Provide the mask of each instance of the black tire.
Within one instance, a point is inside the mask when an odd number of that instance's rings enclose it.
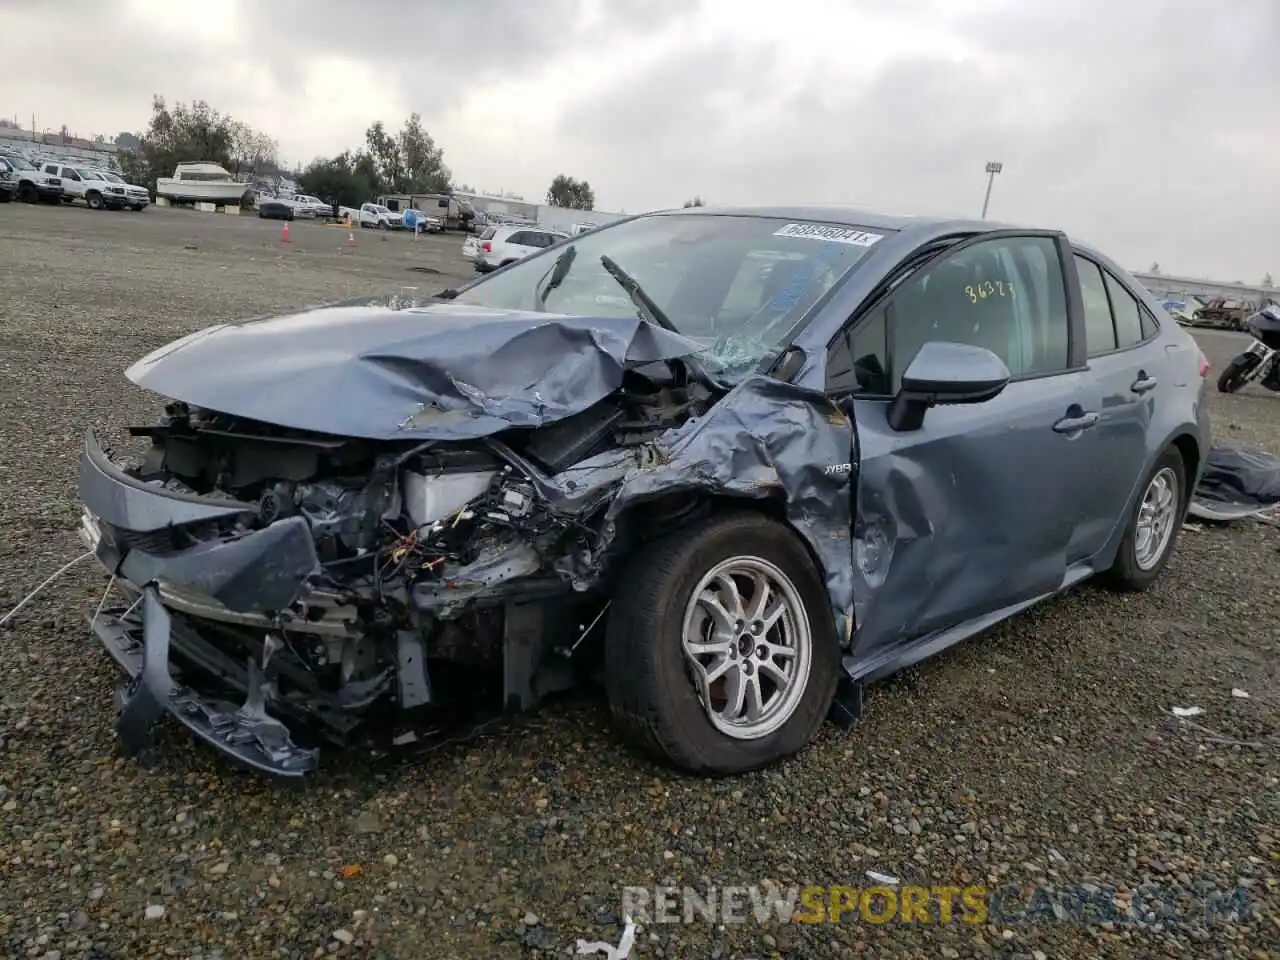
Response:
[[[96,191],[90,191],[85,195],[86,202],[90,209],[98,210],[103,209],[104,203],[102,195]]]
[[[29,182],[24,182],[19,185],[17,196],[21,202],[30,203],[35,203],[39,198],[38,192],[34,185]]]
[[[379,228],[385,231],[390,231],[391,227],[390,223],[382,220],[379,224]]]
[[[1223,393],[1235,393],[1245,385],[1246,377],[1256,366],[1261,359],[1252,354],[1246,354],[1235,358],[1224,368],[1217,381],[1218,390]]]
[[[15,191],[9,191],[0,191],[0,203],[7,203],[14,199],[15,195]]]
[[[1160,575],[1174,551],[1189,500],[1186,478],[1187,466],[1177,448],[1170,447],[1165,450],[1145,477],[1142,488],[1131,514],[1113,566],[1106,572],[1105,581],[1113,589],[1129,592],[1146,591]],[[1176,480],[1175,498],[1176,512],[1172,520],[1172,529],[1160,555],[1154,564],[1145,569],[1139,565],[1136,550],[1138,520],[1146,493],[1155,477],[1165,469],[1170,469]]]
[[[654,540],[633,557],[619,582],[626,585],[614,596],[605,639],[606,686],[611,712],[621,734],[629,743],[660,762],[693,773],[714,776],[735,775],[773,764],[803,749],[821,725],[832,702],[840,669],[840,652],[825,585],[802,542],[784,525],[756,513],[716,514],[701,523]],[[743,556],[765,560],[791,580],[807,615],[812,643],[811,667],[806,685],[793,711],[777,730],[753,740],[736,739],[713,727],[689,674],[680,639],[686,608],[700,579],[723,560]]]
[[[130,207],[135,212],[139,212],[145,209],[145,205],[139,204],[135,204]]]

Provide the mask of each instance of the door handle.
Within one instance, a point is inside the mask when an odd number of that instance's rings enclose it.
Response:
[[[1147,377],[1144,372],[1140,372],[1138,378],[1131,385],[1132,392],[1141,395],[1153,389],[1157,386],[1157,379],[1153,377]]]
[[[1074,433],[1095,427],[1099,421],[1099,415],[1093,411],[1076,416],[1066,417],[1054,423],[1053,428],[1055,432],[1065,434]]]

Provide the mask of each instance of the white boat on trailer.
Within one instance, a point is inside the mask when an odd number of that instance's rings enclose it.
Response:
[[[220,165],[212,162],[186,162],[177,164],[173,177],[157,179],[156,195],[178,202],[209,202],[222,205],[241,204],[245,196],[251,189],[250,185],[236,181],[228,171]]]

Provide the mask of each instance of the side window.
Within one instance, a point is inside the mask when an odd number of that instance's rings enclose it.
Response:
[[[530,239],[530,235],[528,231],[517,231],[508,236],[507,241],[512,244],[529,246],[533,245]]]
[[[891,393],[898,389],[902,375],[922,345],[930,341],[949,341],[984,347],[1002,358],[1013,377],[1044,374],[1065,370],[1068,364],[1068,320],[1064,285],[1056,240],[1049,237],[1010,237],[981,241],[948,255],[905,280],[894,292],[888,306],[888,380]]]
[[[1117,348],[1117,340],[1106,285],[1100,268],[1092,261],[1077,255],[1075,261],[1079,278],[1085,314],[1087,355],[1091,357],[1110,352]]]
[[[1138,344],[1144,339],[1141,329],[1141,320],[1138,302],[1114,276],[1107,272],[1104,277],[1110,298],[1115,322],[1117,346],[1123,348]]]
[[[1150,311],[1143,307],[1141,310],[1141,328],[1143,339],[1145,340],[1155,336],[1160,331],[1159,323],[1155,317]]]
[[[876,396],[888,395],[891,391],[888,361],[888,341],[887,308],[882,306],[861,320],[853,327],[844,329],[829,349],[827,363],[827,391],[840,394],[862,394]]]

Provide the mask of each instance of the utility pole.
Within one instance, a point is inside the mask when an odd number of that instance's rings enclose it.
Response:
[[[988,175],[988,182],[982,210],[981,219],[986,219],[995,174],[1002,172],[1003,162],[993,161],[986,162],[985,171]]]

